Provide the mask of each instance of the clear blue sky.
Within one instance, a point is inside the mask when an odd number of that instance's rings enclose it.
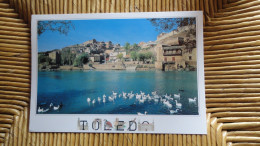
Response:
[[[155,41],[159,33],[156,30],[147,19],[117,19],[111,20],[71,20],[75,27],[75,30],[71,29],[67,36],[58,32],[47,31],[40,35],[38,39],[38,46],[39,52],[56,49],[60,49],[67,46],[71,45],[80,44],[84,42],[92,39],[96,39],[98,41],[105,41],[103,42],[111,41],[114,43],[118,43],[122,46],[127,42],[131,43],[130,44],[142,42]]]

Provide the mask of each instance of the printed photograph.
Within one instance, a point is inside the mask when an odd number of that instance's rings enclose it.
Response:
[[[37,107],[36,114],[118,114],[141,115],[199,115],[198,90],[197,58],[196,35],[196,17],[186,17],[184,18],[115,19],[71,20],[58,20],[38,21],[37,28],[38,61]],[[153,125],[145,126],[152,129]]]

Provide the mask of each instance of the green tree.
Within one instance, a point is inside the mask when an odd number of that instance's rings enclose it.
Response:
[[[120,52],[117,56],[117,58],[121,60],[123,58],[123,54],[121,53]]]
[[[145,53],[146,59],[150,59],[152,62],[153,63],[154,63],[156,58],[154,54],[151,52],[147,52]]]
[[[131,47],[130,43],[126,42],[124,48],[126,51],[127,53],[129,51]]]
[[[61,64],[64,65],[73,65],[74,61],[75,57],[76,59],[76,54],[71,52],[70,48],[63,48],[61,52]]]
[[[38,69],[46,69],[50,64],[51,66],[51,58],[48,58],[50,57],[44,54],[38,54]]]
[[[138,53],[136,51],[132,51],[131,50],[130,55],[134,62],[135,61],[138,59]]]
[[[74,26],[71,21],[67,20],[56,20],[54,21],[38,21],[37,31],[39,36],[43,33],[48,30],[53,32],[57,31],[61,33],[62,34],[63,34],[67,35],[69,31],[69,30],[74,29],[75,29]]]
[[[51,58],[48,58],[50,57],[43,54],[38,54],[38,64],[42,64],[45,63],[47,65],[51,64]]]
[[[146,58],[145,54],[143,53],[139,53],[138,55],[138,59],[139,61],[143,61],[143,64],[145,62]]]
[[[145,55],[146,59],[152,59],[153,55],[154,56],[152,52],[146,52]]]
[[[137,51],[141,49],[140,45],[139,47],[135,42],[132,47],[133,52],[134,51]]]
[[[73,66],[78,67],[83,67],[83,65],[87,63],[89,61],[89,57],[88,53],[83,53],[79,55],[74,59],[73,64]]]

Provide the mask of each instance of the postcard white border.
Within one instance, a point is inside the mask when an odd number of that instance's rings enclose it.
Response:
[[[87,14],[74,14],[42,15],[32,15],[31,32],[32,60],[31,59],[32,64],[31,77],[31,93],[30,116],[29,131],[32,132],[86,132],[90,133],[94,132],[101,133],[158,133],[181,134],[207,134],[206,116],[205,95],[204,69],[203,34],[203,15],[202,11],[184,11],[180,12],[155,12],[133,13],[109,13]],[[126,19],[149,18],[179,18],[182,17],[196,17],[196,28],[197,62],[198,103],[198,106],[199,115],[148,115],[144,116],[130,115],[108,115],[68,114],[47,114],[49,115],[41,114],[36,114],[37,88],[38,65],[37,40],[37,21],[42,20],[71,20],[104,19]],[[83,119],[88,119],[90,124],[95,118],[107,119],[113,122],[117,118],[126,122],[135,118],[141,121],[145,121],[154,122],[155,126],[154,131],[126,131],[117,131],[113,130],[109,131],[100,130],[96,131],[91,128],[87,131],[77,130],[77,124],[78,118]]]

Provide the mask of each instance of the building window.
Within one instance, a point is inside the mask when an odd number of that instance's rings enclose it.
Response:
[[[189,49],[189,54],[192,54],[192,49]]]
[[[189,60],[192,60],[192,56],[189,56]]]
[[[166,58],[165,56],[164,61],[167,62],[167,57]]]

